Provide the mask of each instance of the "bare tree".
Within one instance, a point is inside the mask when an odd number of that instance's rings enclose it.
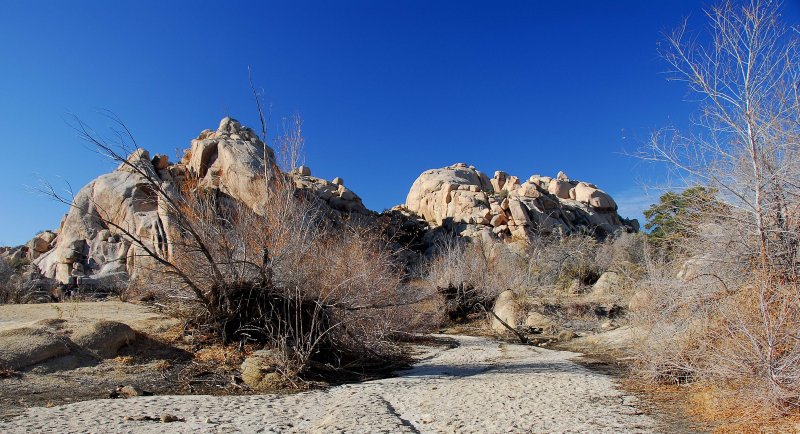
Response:
[[[699,223],[693,239],[683,241],[697,257],[685,264],[678,280],[672,268],[649,267],[646,291],[650,297],[649,307],[639,313],[640,318],[658,318],[640,323],[649,334],[639,358],[641,366],[649,366],[654,377],[709,380],[737,393],[740,399],[784,411],[800,407],[800,348],[797,337],[800,332],[800,281],[798,277],[798,242],[800,238],[800,88],[800,60],[797,35],[781,22],[779,1],[751,0],[741,3],[727,1],[705,13],[710,25],[710,41],[704,45],[688,34],[686,23],[669,36],[662,54],[671,67],[671,79],[686,83],[701,105],[691,133],[669,128],[657,132],[642,157],[667,164],[688,185],[699,184],[719,191],[727,212],[708,216],[706,223]]]
[[[698,116],[694,121],[697,131],[689,133],[666,127],[655,134],[648,150],[643,153],[644,158],[669,164],[687,185],[696,182],[718,189],[726,201],[737,210],[730,217],[748,231],[743,234],[755,237],[755,254],[764,267],[777,267],[786,272],[793,267],[797,252],[797,200],[800,195],[800,163],[798,159],[800,124],[800,94],[798,87],[800,68],[797,39],[780,21],[779,2],[752,0],[743,5],[728,1],[706,12],[711,28],[711,43],[702,45],[688,35],[686,23],[668,36],[662,55],[672,67],[670,79],[687,83],[702,105]]]

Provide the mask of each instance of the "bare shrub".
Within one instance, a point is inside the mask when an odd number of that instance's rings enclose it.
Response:
[[[14,303],[19,302],[20,296],[18,289],[12,280],[12,278],[15,274],[13,269],[5,258],[0,258],[0,304]]]
[[[739,403],[759,404],[763,410],[784,412],[797,407],[800,394],[800,351],[797,334],[800,329],[800,305],[797,301],[796,283],[750,273],[747,281],[733,285],[714,274],[698,275],[688,281],[676,278],[677,264],[653,262],[648,265],[647,277],[639,282],[640,291],[645,292],[644,303],[634,314],[633,321],[642,334],[635,347],[634,357],[638,374],[644,379],[655,382],[678,383],[693,381],[706,382],[716,385],[715,390],[726,392]]]
[[[179,278],[167,295],[172,301],[189,300],[183,307],[192,310],[195,324],[221,333],[224,340],[249,339],[287,350],[292,367],[286,367],[288,373],[298,374],[311,365],[312,360],[337,366],[379,358],[393,351],[393,332],[404,329],[410,296],[400,284],[400,275],[394,268],[384,242],[368,228],[351,225],[331,227],[315,204],[295,191],[288,182],[273,186],[263,215],[257,214],[239,202],[207,192],[185,193],[184,215],[192,216],[191,224],[203,248],[193,238],[173,244],[173,263],[195,281],[203,297],[189,291]],[[218,275],[205,259],[206,250],[213,259]]]
[[[621,272],[626,268],[632,266],[639,266],[645,263],[647,256],[647,239],[645,234],[621,232],[599,244],[595,254],[595,263],[597,268],[606,271],[617,271]]]
[[[255,210],[215,189],[207,189],[190,179],[178,185],[162,181],[144,164],[126,155],[117,144],[107,142],[78,121],[78,128],[83,137],[105,154],[146,180],[151,192],[150,198],[169,222],[167,237],[155,244],[138,236],[134,230],[118,223],[97,206],[96,219],[131,242],[137,268],[136,285],[202,335],[217,337],[224,342],[251,342],[280,349],[285,355],[284,373],[297,376],[315,365],[335,369],[386,362],[388,356],[397,355],[396,334],[408,328],[413,293],[401,285],[400,275],[391,262],[391,255],[377,231],[357,224],[330,219],[324,205],[316,202],[315,196],[296,189],[291,176],[265,164],[263,200]],[[52,195],[72,205],[69,199],[57,195],[50,189]]]
[[[0,257],[0,304],[11,304],[26,303],[48,297],[33,281],[26,280],[24,276],[27,269],[31,267],[29,259],[23,258],[18,258],[10,259],[6,257]]]
[[[481,240],[473,240],[451,236],[440,239],[436,247],[433,258],[424,271],[427,282],[444,295],[447,301],[447,314],[451,320],[465,320],[469,314],[475,312],[481,306],[490,305],[500,292],[506,289],[505,285],[497,269],[498,262],[497,255],[492,254],[492,246]]]
[[[276,149],[278,149],[279,163],[282,169],[287,172],[292,172],[305,163],[304,154],[305,140],[302,131],[303,125],[303,121],[300,115],[296,113],[291,116],[281,120],[281,132],[275,139]]]
[[[562,293],[566,290],[576,291],[595,282],[602,272],[595,262],[599,243],[594,237],[579,235],[564,237],[557,235],[535,238],[527,251],[528,261],[528,270],[530,277],[528,290],[534,293],[553,295]]]
[[[548,299],[557,304],[562,300],[580,295],[606,271],[613,271],[624,277],[625,288],[615,288],[614,295],[629,295],[633,283],[642,274],[644,253],[646,241],[641,234],[618,234],[601,242],[592,237],[579,235],[565,237],[554,235],[536,238],[524,249],[481,239],[445,238],[441,240],[426,269],[425,278],[430,287],[434,287],[445,294],[448,300],[447,310],[451,320],[465,320],[470,313],[482,311],[480,306],[489,307],[500,292],[509,289],[521,296],[520,301],[527,310],[527,301]],[[594,315],[596,305],[587,308]]]
[[[705,341],[703,322],[714,308],[709,303],[710,294],[706,294],[704,285],[688,284],[676,278],[677,268],[675,264],[653,259],[647,263],[645,277],[637,283],[642,301],[633,314],[633,322],[642,334],[633,349],[639,376],[650,381],[669,383],[685,383],[695,378],[700,368],[698,355],[703,353],[705,349],[698,347]]]

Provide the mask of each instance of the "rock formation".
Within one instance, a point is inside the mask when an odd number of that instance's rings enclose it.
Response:
[[[163,196],[154,191],[153,182],[170,195],[177,195],[187,183],[218,191],[244,204],[259,214],[264,211],[270,179],[283,177],[334,215],[341,213],[370,214],[358,196],[344,186],[340,177],[332,182],[310,176],[309,167],[301,167],[293,173],[282,173],[275,163],[274,153],[250,128],[244,127],[236,120],[225,117],[216,130],[204,130],[191,144],[179,162],[173,164],[163,155],[151,156],[146,150],[138,149],[127,158],[130,165],[122,164],[114,171],[99,177],[81,189],[58,231],[38,234],[23,248],[6,253],[28,257],[45,277],[86,286],[117,288],[124,285],[137,271],[153,265],[144,248],[168,258],[177,227],[171,222]],[[134,244],[126,232],[143,241],[145,246]]]
[[[405,205],[408,210],[419,215],[434,225],[457,224],[462,235],[491,234],[496,238],[529,240],[533,234],[568,234],[584,232],[602,236],[619,231],[639,231],[638,221],[622,219],[617,213],[617,205],[609,195],[593,184],[571,180],[562,171],[554,178],[535,175],[523,182],[517,177],[498,170],[491,180],[482,172],[464,163],[458,163],[448,167],[425,171],[416,180],[409,191]]]

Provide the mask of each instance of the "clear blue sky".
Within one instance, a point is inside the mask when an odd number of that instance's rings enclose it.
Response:
[[[317,177],[341,176],[371,209],[381,210],[403,202],[410,185],[421,171],[464,161],[490,174],[499,168],[522,177],[564,171],[572,177],[593,182],[619,199],[622,214],[637,216],[643,205],[640,184],[660,175],[621,152],[636,149],[654,127],[684,123],[693,108],[682,85],[666,82],[656,48],[662,32],[676,26],[685,15],[703,26],[700,1],[561,1],[543,2],[395,1],[243,2],[173,1],[0,1],[0,60],[0,128],[2,132],[0,244],[22,244],[38,230],[57,227],[65,207],[28,191],[41,176],[55,183],[68,180],[76,189],[114,166],[87,149],[64,122],[67,112],[77,113],[100,130],[108,123],[94,113],[98,108],[110,108],[128,123],[140,144],[151,151],[174,155],[204,128],[213,128],[227,114],[255,127],[257,117],[247,81],[247,67],[252,66],[257,84],[264,88],[277,117],[299,111],[305,120],[308,162]],[[795,23],[799,14],[796,2],[786,1],[786,14]]]

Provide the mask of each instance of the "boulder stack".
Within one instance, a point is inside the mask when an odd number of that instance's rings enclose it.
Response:
[[[529,240],[533,234],[570,233],[585,232],[603,236],[619,231],[638,231],[638,222],[621,218],[617,213],[617,205],[609,195],[592,184],[572,180],[562,171],[554,178],[537,175],[532,176],[523,182],[517,177],[502,171],[495,172],[493,179],[488,179],[483,173],[464,163],[459,163],[444,168],[425,171],[419,176],[410,189],[405,206],[434,225],[461,224],[465,232],[482,233],[488,230],[499,238]]]

